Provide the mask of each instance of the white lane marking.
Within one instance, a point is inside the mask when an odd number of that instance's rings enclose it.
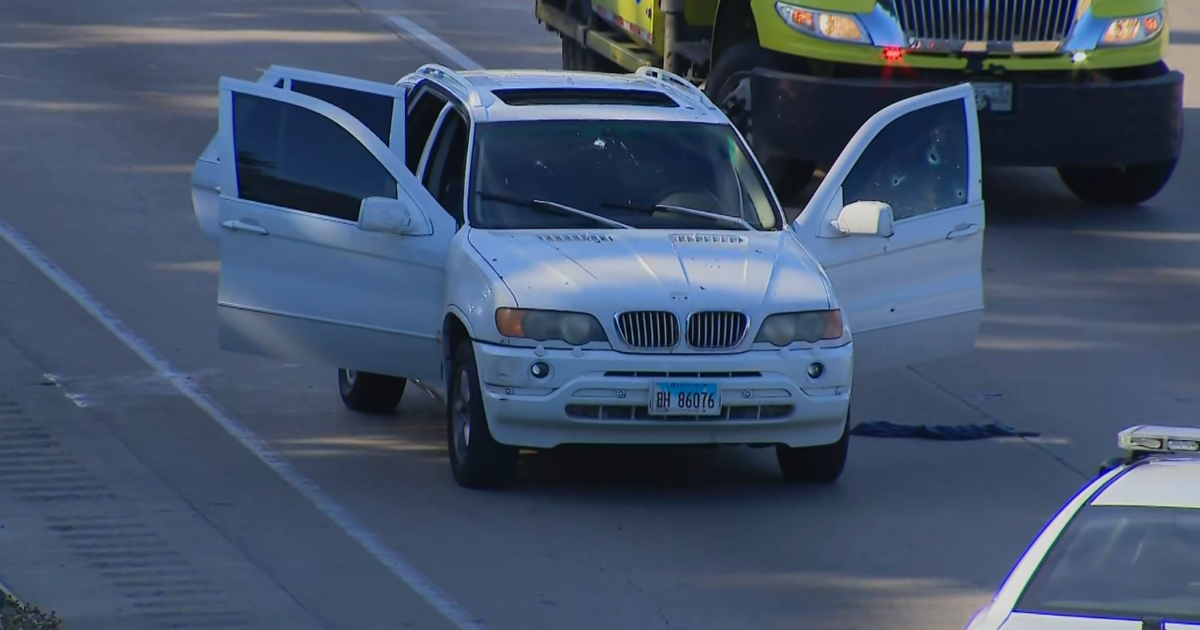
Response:
[[[148,344],[110,312],[84,288],[10,225],[0,219],[0,237],[59,288],[181,394],[188,399],[342,529],[350,537],[460,630],[487,630],[485,625],[426,577],[405,559],[388,548],[375,533],[355,520],[346,509],[329,496],[314,482],[301,473],[253,432],[221,409],[217,402],[191,383],[186,374],[177,370]]]
[[[43,376],[47,381],[63,391],[65,397],[80,408],[88,408],[90,404],[89,397],[83,394],[73,393],[67,390],[60,377],[54,374],[44,372]]]
[[[415,37],[464,70],[482,70],[483,66],[432,33],[401,15],[388,14],[384,17],[390,22],[407,33]]]

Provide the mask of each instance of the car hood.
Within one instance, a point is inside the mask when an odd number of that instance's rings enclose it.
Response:
[[[752,310],[762,304],[805,310],[827,308],[832,300],[822,270],[789,232],[675,232],[662,230],[625,229],[590,232],[471,230],[468,241],[503,280],[521,307],[613,312],[641,308],[665,308],[674,301],[683,310],[727,308]]]

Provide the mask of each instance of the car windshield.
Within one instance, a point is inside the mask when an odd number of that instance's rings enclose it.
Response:
[[[478,128],[474,158],[475,175],[469,209],[472,226],[488,229],[609,228],[711,229],[718,230],[779,230],[784,222],[763,178],[731,126],[669,121],[619,120],[562,120],[482,123]]]
[[[1200,509],[1106,506],[1088,506],[1080,511],[1056,542],[1018,602],[1016,610],[1020,612],[1059,614],[1139,620],[1150,616],[1183,623],[1200,621]]]

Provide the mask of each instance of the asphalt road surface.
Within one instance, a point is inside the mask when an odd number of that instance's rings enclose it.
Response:
[[[216,247],[200,235],[189,201],[189,169],[216,128],[216,86],[221,75],[252,79],[272,62],[392,82],[425,61],[494,67],[557,67],[558,41],[537,26],[529,0],[59,0],[0,1],[0,416],[0,579],[27,599],[57,609],[74,629],[156,627],[559,630],[720,629],[954,630],[982,605],[1043,522],[1114,452],[1116,430],[1136,422],[1194,423],[1200,394],[1200,157],[1194,130],[1171,187],[1145,207],[1099,210],[1082,206],[1045,170],[991,172],[987,178],[986,323],[975,355],[858,382],[855,419],[938,423],[999,422],[1042,433],[1042,437],[959,443],[853,438],[847,473],[834,488],[788,488],[779,483],[772,452],[743,449],[590,451],[530,458],[517,489],[500,493],[465,492],[449,477],[437,405],[414,387],[396,418],[367,418],[342,409],[330,368],[281,364],[219,352],[215,335]],[[1200,7],[1175,0],[1172,64],[1190,75],[1200,70]],[[1200,104],[1196,82],[1187,91],[1189,108]]]

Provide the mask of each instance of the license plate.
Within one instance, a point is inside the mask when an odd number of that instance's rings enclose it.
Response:
[[[719,416],[722,411],[720,388],[716,382],[670,381],[668,382],[655,382],[650,391],[649,414],[661,416]]]
[[[998,112],[1011,112],[1013,105],[1013,89],[1011,83],[973,83],[976,105],[978,110],[988,110]]]

